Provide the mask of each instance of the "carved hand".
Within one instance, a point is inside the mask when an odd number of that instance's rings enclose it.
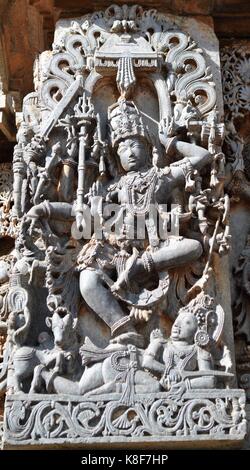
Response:
[[[170,136],[169,132],[171,132],[173,128],[173,117],[169,125],[168,122],[166,118],[165,118],[161,120],[159,124],[159,139],[161,143],[164,147],[167,147],[167,143],[168,139]]]
[[[102,219],[102,206],[103,200],[104,190],[103,186],[101,182],[97,181],[92,186],[88,194],[88,199],[90,203],[91,211],[91,213],[93,217],[98,216]]]
[[[176,136],[185,130],[187,128],[184,126],[179,126],[175,121],[173,116],[170,121],[170,124],[165,117],[160,123],[159,126],[159,139],[162,145],[166,148],[168,144],[168,139],[172,137]]]
[[[180,381],[181,381],[182,378],[180,374],[177,369],[171,369],[169,372],[169,379],[171,383],[176,383]]]

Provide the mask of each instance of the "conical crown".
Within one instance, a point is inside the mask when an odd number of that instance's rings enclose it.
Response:
[[[132,101],[128,101],[124,98],[120,100],[108,108],[108,117],[110,128],[112,147],[117,146],[121,140],[132,137],[139,136],[143,137],[149,141],[149,137],[146,129],[143,123],[140,113],[138,109]]]

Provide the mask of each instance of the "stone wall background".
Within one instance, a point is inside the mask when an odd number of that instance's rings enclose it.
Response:
[[[236,357],[239,385],[247,390],[250,414],[250,225],[248,212],[250,208],[250,5],[249,0],[143,0],[143,8],[156,8],[160,12],[194,17],[198,17],[204,24],[213,27],[220,42],[225,116],[227,131],[225,146],[225,153],[228,160],[228,170],[226,182],[231,199],[231,227],[233,248],[231,258],[231,283],[232,305],[235,317],[235,341]],[[52,44],[55,24],[57,19],[78,16],[108,7],[112,1],[96,0],[90,5],[82,0],[0,0],[0,163],[11,162],[16,132],[19,121],[23,97],[33,90],[33,65],[38,54],[50,48]],[[10,238],[2,235],[0,256],[7,254],[10,246]],[[0,361],[5,337],[0,327]],[[116,0],[117,4],[134,4],[134,0],[121,1]],[[3,403],[3,397],[0,401],[0,428]],[[238,232],[239,224],[241,228],[240,239]]]

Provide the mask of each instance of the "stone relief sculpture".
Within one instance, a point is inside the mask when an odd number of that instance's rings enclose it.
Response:
[[[228,253],[230,241],[229,224],[229,197],[224,192],[225,169],[222,149],[224,127],[218,98],[220,83],[213,80],[213,72],[207,56],[186,31],[182,31],[178,18],[166,17],[153,10],[145,11],[141,6],[111,6],[105,11],[77,19],[60,21],[57,26],[52,51],[43,53],[37,63],[35,91],[24,99],[23,116],[14,153],[13,207],[11,213],[18,231],[9,274],[9,287],[4,309],[8,329],[4,364],[9,363],[4,379],[7,391],[4,441],[7,446],[35,443],[52,445],[63,439],[66,443],[103,442],[113,436],[120,436],[127,441],[191,440],[201,433],[205,438],[241,441],[245,433],[244,392],[233,388],[235,375],[232,356],[225,332],[225,323],[230,326],[230,312],[225,311],[216,281],[215,260]]]
[[[7,334],[7,325],[6,321],[8,317],[7,307],[7,297],[9,285],[9,277],[11,262],[13,257],[14,239],[17,229],[11,217],[11,208],[13,204],[12,197],[12,190],[13,178],[11,168],[11,164],[7,163],[0,164],[1,169],[0,184],[0,235],[1,239],[0,262],[0,379],[1,383],[0,390],[0,397],[4,396],[7,380],[8,355],[5,346]]]
[[[249,124],[249,72],[250,68],[249,53],[249,46],[243,41],[236,47],[229,49],[229,45],[225,45],[221,52],[222,66],[223,89],[225,100],[225,121],[226,127],[225,150],[228,157],[226,173],[227,191],[231,198],[232,213],[231,224],[234,237],[237,237],[237,241],[232,248],[231,262],[232,274],[231,278],[232,288],[232,299],[234,322],[237,371],[240,386],[245,389],[248,397],[250,388],[249,341],[249,322],[250,318],[249,303],[249,228],[248,217],[245,223],[241,223],[249,201],[249,137],[250,133]],[[240,236],[237,227],[239,223],[241,227]]]
[[[249,132],[247,122],[243,120],[248,116],[249,110],[248,86],[249,82],[249,52],[246,45],[240,44],[237,52],[226,46],[222,49],[221,56],[223,66],[222,70],[223,88],[225,104],[225,122],[226,126],[225,147],[227,153],[228,169],[227,173],[228,191],[234,202],[242,200],[248,200],[249,182],[249,156],[248,158]]]

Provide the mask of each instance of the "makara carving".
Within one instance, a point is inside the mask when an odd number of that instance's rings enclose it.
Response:
[[[234,378],[230,348],[224,336],[225,310],[218,294],[213,266],[214,260],[228,252],[230,239],[228,218],[229,198],[224,192],[224,156],[221,150],[224,128],[217,105],[216,85],[213,80],[213,71],[203,52],[186,31],[181,31],[177,20],[160,15],[154,10],[145,11],[139,6],[113,6],[102,12],[72,21],[65,20],[58,23],[52,50],[41,55],[36,65],[35,92],[24,98],[23,120],[18,132],[18,142],[15,148],[12,219],[19,229],[9,275],[10,288],[3,308],[8,328],[4,362],[9,361],[4,378],[7,388],[5,441],[10,444],[48,440],[53,443],[62,438],[83,440],[89,436],[96,436],[100,442],[108,435],[132,438],[146,436],[178,439],[178,436],[203,434],[211,439],[242,439],[245,432],[244,393],[231,388]]]

